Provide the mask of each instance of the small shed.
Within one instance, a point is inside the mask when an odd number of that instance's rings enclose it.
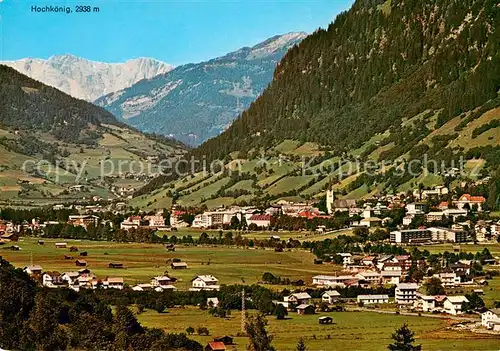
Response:
[[[83,260],[76,260],[75,262],[76,266],[82,267],[86,267],[87,265],[87,261]]]
[[[328,316],[322,316],[318,318],[319,325],[320,324],[332,324],[333,322],[333,318]]]
[[[38,240],[38,245],[44,245],[45,242],[42,240]]]
[[[67,247],[67,243],[61,242],[57,243],[55,243],[55,247],[58,248],[65,248]]]
[[[188,267],[187,263],[185,262],[172,262],[171,264],[171,268],[174,269],[187,269]]]
[[[81,252],[80,251],[80,256],[84,256],[84,257],[88,256],[88,253],[85,251]]]
[[[64,255],[64,259],[67,260],[71,260],[74,258],[72,256],[68,255]]]
[[[108,267],[111,268],[119,269],[124,268],[124,267],[123,263],[120,263],[112,262],[110,263],[109,263]]]
[[[71,246],[69,250],[71,251],[69,252],[78,252],[79,251],[77,247],[75,246]]]

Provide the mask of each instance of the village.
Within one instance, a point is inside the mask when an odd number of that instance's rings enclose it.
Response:
[[[325,203],[278,201],[267,206],[234,206],[211,209],[176,207],[149,212],[133,211],[124,203],[98,201],[87,206],[68,204],[55,205],[47,210],[48,216],[34,216],[21,221],[4,218],[0,224],[0,247],[9,251],[23,250],[23,239],[32,237],[40,248],[49,246],[60,253],[61,266],[75,265],[73,270],[45,270],[35,257],[22,267],[42,288],[67,288],[77,292],[85,290],[167,294],[199,293],[206,297],[204,304],[214,309],[223,308],[224,290],[235,282],[220,278],[218,268],[207,260],[202,270],[185,259],[173,256],[166,261],[162,274],[152,275],[147,279],[132,281],[121,273],[129,268],[118,256],[111,257],[95,272],[89,263],[87,250],[78,247],[78,240],[104,240],[122,242],[144,241],[160,245],[165,252],[174,255],[194,246],[202,250],[235,246],[281,253],[298,251],[313,252],[316,258],[310,262],[323,273],[308,275],[296,280],[281,277],[265,280],[273,273],[265,273],[257,283],[267,287],[283,289],[272,302],[272,313],[281,315],[296,314],[298,318],[312,314],[317,316],[317,323],[323,325],[335,323],[329,312],[342,311],[393,313],[439,318],[461,318],[468,331],[500,335],[500,301],[484,303],[483,299],[490,284],[498,279],[499,258],[485,248],[500,242],[500,220],[489,218],[485,197],[453,192],[440,186],[431,189],[419,189],[396,196],[383,196],[366,199],[337,199],[333,191],[327,191]],[[207,344],[207,350],[226,350],[233,341],[226,335],[226,339],[217,339]],[[346,250],[327,248],[331,240],[341,240]],[[438,252],[440,245],[453,248],[450,252]],[[95,237],[89,236],[102,230],[109,236]],[[367,245],[380,247],[378,252],[367,249]],[[64,211],[66,216],[54,216]],[[178,288],[181,273],[182,288]]]

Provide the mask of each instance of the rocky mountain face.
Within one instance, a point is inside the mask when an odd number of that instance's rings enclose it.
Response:
[[[288,34],[273,37],[252,47],[245,47],[221,57],[204,62],[179,66],[167,73],[139,82],[128,88],[107,95],[97,100],[96,104],[105,108],[116,116],[125,120],[129,124],[143,131],[160,133],[192,145],[197,145],[212,137],[216,136],[228,127],[236,117],[250,105],[262,92],[273,78],[273,73],[277,64],[289,49],[306,37],[306,33],[287,33]]]
[[[26,75],[58,89],[74,97],[89,101],[93,101],[102,96],[128,87],[143,79],[148,79],[160,74],[166,73],[173,69],[172,65],[150,58],[140,58],[129,60],[124,63],[108,63],[92,61],[71,55],[59,55],[46,59],[28,58],[15,61],[5,61],[0,63],[9,66]]]

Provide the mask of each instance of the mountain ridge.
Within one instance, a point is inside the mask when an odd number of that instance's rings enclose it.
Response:
[[[140,80],[170,71],[174,67],[164,62],[151,58],[141,57],[128,60],[122,63],[108,63],[90,60],[70,54],[54,55],[47,59],[27,58],[11,61],[0,61],[0,63],[14,68],[18,71],[44,83],[59,89],[74,97],[88,101],[92,101],[104,95],[132,85]]]
[[[141,81],[126,89],[103,96],[95,102],[140,130],[158,132],[195,145],[218,134],[229,126],[235,117],[248,106],[264,89],[270,81],[276,65],[289,48],[301,41],[307,34],[303,32],[293,32],[275,36],[250,47],[244,47],[219,57],[199,63],[192,63],[179,66],[169,72]]]

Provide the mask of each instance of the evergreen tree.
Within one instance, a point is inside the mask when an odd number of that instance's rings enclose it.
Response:
[[[392,351],[421,351],[421,345],[413,345],[414,341],[415,341],[414,336],[416,334],[409,329],[407,324],[405,324],[400,328],[396,330],[396,332],[392,336],[394,343],[388,345],[388,349]]]
[[[250,343],[247,350],[254,351],[275,351],[274,347],[271,345],[272,337],[268,335],[266,328],[267,322],[263,314],[258,314],[257,316],[249,317],[245,326],[246,333],[250,338]]]
[[[298,341],[296,349],[296,351],[305,351],[307,350],[306,347],[305,343],[303,339],[304,338],[300,338]]]

